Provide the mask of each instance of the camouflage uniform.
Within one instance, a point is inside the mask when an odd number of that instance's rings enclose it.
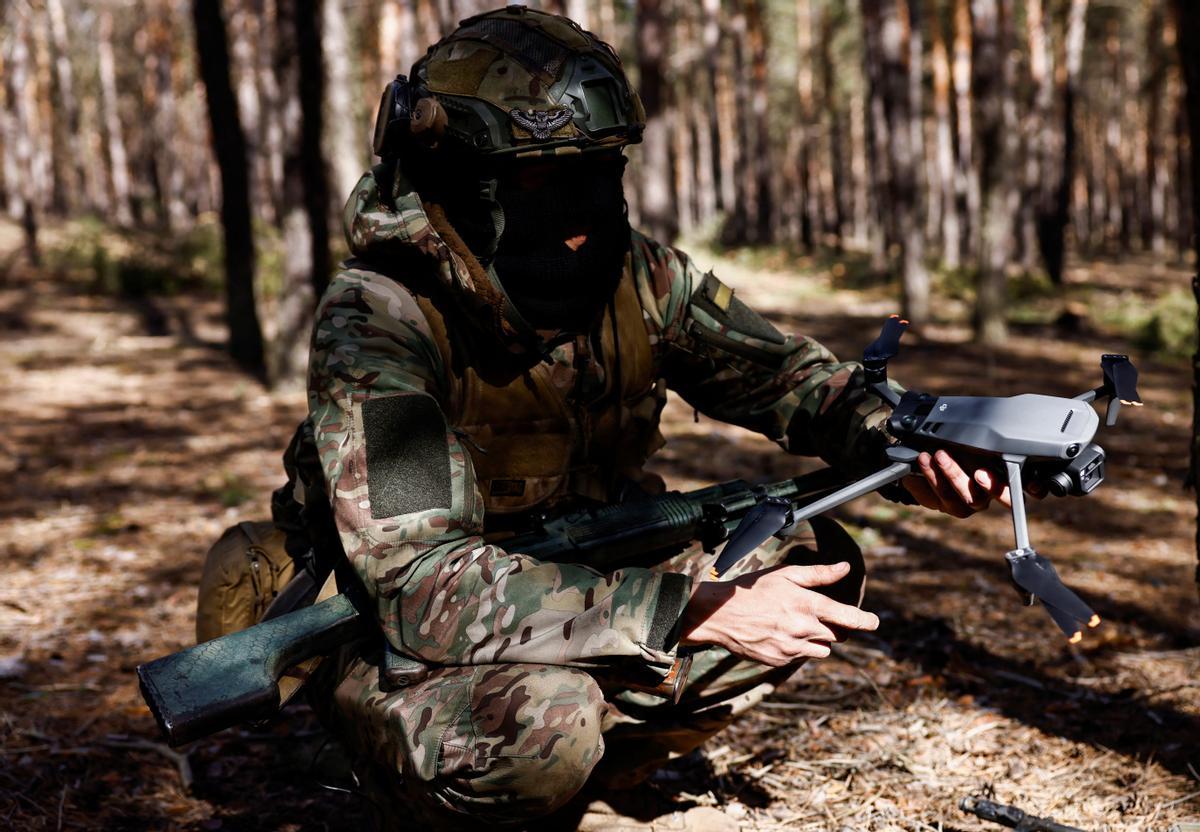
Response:
[[[313,336],[309,382],[310,422],[341,545],[375,605],[390,650],[428,662],[433,672],[417,684],[388,691],[378,651],[357,646],[323,669],[314,688],[318,710],[403,798],[404,811],[426,811],[429,821],[518,821],[548,813],[580,789],[604,753],[605,738],[638,755],[618,758],[615,780],[627,781],[698,745],[756,702],[786,673],[739,660],[714,647],[698,655],[680,705],[620,689],[621,669],[669,668],[677,655],[673,631],[696,580],[713,561],[696,547],[662,564],[601,574],[582,564],[539,562],[488,541],[489,518],[502,528],[532,510],[565,510],[589,498],[615,498],[623,482],[638,481],[637,471],[618,467],[649,456],[658,445],[657,420],[669,386],[708,416],[757,430],[793,453],[819,454],[831,463],[855,470],[873,465],[884,443],[885,406],[864,391],[858,364],[840,363],[812,339],[780,336],[680,252],[637,235],[621,287],[632,293],[654,383],[618,406],[621,429],[601,443],[590,429],[612,403],[617,370],[610,356],[579,339],[556,346],[548,361],[532,365],[502,350],[473,354],[470,341],[447,354],[442,331],[453,311],[481,304],[467,254],[452,244],[453,231],[397,177],[392,207],[382,203],[374,174],[366,175],[347,206],[345,225],[354,259],[335,277],[320,304]],[[508,476],[479,481],[476,468],[498,469],[490,454],[543,456],[537,423],[512,425],[459,423],[474,366],[506,390],[498,365],[509,367],[511,387],[559,397],[545,407],[572,404],[574,439],[565,475],[545,477],[531,472],[531,505],[515,507]],[[812,526],[801,526],[793,548],[773,541],[739,566],[739,573],[781,563],[854,561],[857,570],[834,592],[856,603],[862,585],[861,559],[845,532],[828,523],[818,553]],[[430,477],[427,448],[408,463],[371,450],[372,420],[383,417],[396,436],[430,432],[448,474]],[[380,473],[430,486],[394,496]],[[398,261],[413,271],[395,278],[382,271]]]
[[[346,206],[345,231],[353,257],[331,283],[318,307],[311,349],[308,428],[295,448],[291,493],[303,499],[312,536],[344,552],[378,617],[384,638],[353,646],[322,667],[309,690],[315,706],[365,763],[381,806],[440,825],[523,822],[561,807],[593,775],[610,783],[632,782],[672,756],[693,749],[755,703],[785,674],[710,648],[697,656],[679,705],[628,689],[634,680],[665,677],[678,658],[677,627],[693,586],[714,559],[694,547],[670,560],[601,573],[584,564],[538,561],[503,547],[503,538],[532,517],[662,488],[642,467],[663,442],[657,424],[670,387],[703,414],[760,432],[793,453],[815,455],[851,471],[871,467],[882,457],[885,405],[865,391],[859,365],[840,362],[811,338],[785,337],[680,252],[634,233],[622,277],[603,317],[590,333],[544,340],[532,351],[494,279],[447,221],[442,205],[423,201],[399,167],[382,164],[363,177]],[[576,117],[538,138],[536,119],[556,110],[513,112],[513,123],[471,133],[455,126],[467,111],[543,97],[560,74],[620,64],[564,18],[510,9],[467,22],[417,75],[443,98],[448,131],[531,154],[587,151],[586,131],[597,124],[595,145],[610,153],[641,128],[640,106],[625,84],[609,91],[629,105],[630,120],[605,127],[593,87],[577,86]],[[856,570],[830,593],[851,604],[861,599],[862,559],[844,531],[825,521],[801,526],[788,544],[773,540],[737,567],[739,573],[781,563],[852,561]],[[431,669],[423,679],[397,688],[387,669],[389,653],[418,659]],[[540,60],[507,62],[496,56],[518,40]],[[556,48],[587,52],[577,65]],[[531,27],[550,35],[530,47]]]

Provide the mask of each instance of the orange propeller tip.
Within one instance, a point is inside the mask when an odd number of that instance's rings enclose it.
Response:
[[[1137,402],[1120,399],[1121,403],[1128,406],[1139,407],[1144,406],[1144,402],[1138,401]]]
[[[889,317],[893,319],[901,317],[896,313],[892,313]]]
[[[710,569],[709,578],[715,580],[720,577],[715,567]]]
[[[1075,644],[1079,643],[1082,639],[1082,631],[1076,631],[1068,640],[1070,644]]]
[[[1093,614],[1087,625],[1090,628],[1095,628],[1102,622],[1098,614]]]
[[[905,319],[901,319],[900,322],[903,325],[909,325],[910,323],[911,322]]]

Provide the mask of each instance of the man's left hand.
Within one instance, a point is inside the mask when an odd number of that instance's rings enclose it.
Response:
[[[992,469],[972,464],[965,458],[961,463],[944,450],[938,450],[934,455],[922,451],[918,458],[916,472],[901,482],[920,505],[943,512],[955,517],[964,518],[987,508],[993,498],[1006,507],[1011,506],[1008,483]]]

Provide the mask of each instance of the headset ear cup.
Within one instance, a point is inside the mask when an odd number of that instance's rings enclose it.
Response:
[[[418,137],[431,147],[436,147],[437,141],[444,134],[448,120],[447,113],[435,96],[429,95],[418,100],[412,111],[410,125],[410,132],[414,137]]]

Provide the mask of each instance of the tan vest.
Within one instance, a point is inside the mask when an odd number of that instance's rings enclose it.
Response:
[[[643,482],[642,464],[664,443],[657,424],[665,398],[665,384],[655,376],[649,338],[631,272],[627,270],[603,319],[600,354],[589,357],[603,368],[603,391],[592,391],[591,402],[573,402],[570,395],[581,370],[560,364],[550,365],[543,362],[504,384],[489,384],[479,375],[477,356],[461,355],[454,362],[452,341],[443,317],[427,298],[418,298],[451,379],[447,420],[465,440],[488,514],[513,514],[533,509],[546,510],[584,498],[601,501],[611,500],[623,480]],[[589,350],[587,339],[580,337],[573,346],[574,363],[578,365]],[[612,389],[619,377],[620,391]],[[616,316],[615,339],[612,314]]]

